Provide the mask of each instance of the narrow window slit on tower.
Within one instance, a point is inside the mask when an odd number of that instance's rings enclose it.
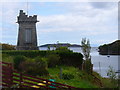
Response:
[[[28,43],[32,43],[32,34],[31,36],[32,32],[31,29],[26,29],[25,32],[25,42]]]

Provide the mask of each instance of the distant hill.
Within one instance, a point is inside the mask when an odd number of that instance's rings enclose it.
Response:
[[[106,44],[99,46],[99,54],[104,55],[120,55],[120,40],[116,40],[116,41],[109,44]]]
[[[49,47],[47,46],[54,47],[58,46],[67,47],[82,47],[79,45],[75,44],[63,43],[59,43],[57,44],[47,44],[39,46],[41,47]]]

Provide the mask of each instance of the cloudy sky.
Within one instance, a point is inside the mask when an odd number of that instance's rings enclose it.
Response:
[[[89,39],[92,46],[99,46],[99,45],[112,42],[118,39],[118,3],[116,2],[28,2],[28,15],[37,15],[40,22],[37,23],[37,31],[38,45],[41,45],[49,43],[55,43],[58,41],[61,43],[63,43],[80,44],[81,40],[85,37]],[[27,3],[25,2],[3,2],[5,3],[0,3],[1,8],[0,17],[0,31],[2,31],[2,39],[0,39],[0,42],[5,43],[7,43],[15,45],[17,44],[18,28],[18,24],[16,23],[18,14],[19,14],[19,10],[24,10],[24,12],[27,12]]]

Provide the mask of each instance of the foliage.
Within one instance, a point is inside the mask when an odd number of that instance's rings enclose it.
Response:
[[[2,61],[5,62],[13,63],[13,57],[7,54],[2,54]]]
[[[84,69],[88,74],[92,74],[92,65],[91,60],[84,60],[84,64],[83,62],[84,66],[83,64]]]
[[[17,55],[19,56],[15,56],[13,60],[14,64],[14,68],[20,71],[23,71],[22,67],[20,66],[22,66],[22,62],[26,62],[25,61],[27,58],[25,56]]]
[[[116,88],[117,87],[117,83],[118,83],[116,79],[116,83],[117,82],[115,85],[112,81],[111,83],[111,79],[109,78],[102,78],[101,81],[102,79],[103,87],[106,88]],[[117,90],[119,90],[118,88]]]
[[[14,65],[14,68],[17,70],[23,72],[21,73],[26,73],[32,75],[48,75],[49,74],[47,70],[48,65],[47,64],[47,58],[39,57],[33,58],[35,59],[24,57],[26,56],[17,55],[19,56],[15,56],[14,59],[14,63],[13,61]]]
[[[13,45],[5,44],[1,44],[0,42],[0,46],[2,46],[2,50],[15,50],[15,46]],[[1,48],[0,47],[0,49],[1,49]]]
[[[66,70],[67,71],[64,70],[62,75],[62,79],[69,80],[74,78],[74,75],[68,71]]]
[[[46,56],[47,52],[48,51],[44,51],[34,50],[5,50],[7,51],[2,51],[3,54],[8,54],[12,56],[20,55],[25,56],[31,58],[37,57],[38,56],[42,56],[42,57]]]
[[[81,42],[83,55],[85,60],[83,63],[83,70],[84,70],[89,74],[93,73],[92,72],[92,68],[91,57],[90,52],[91,48],[89,40],[86,40],[86,38],[83,38]]]
[[[73,66],[81,68],[83,61],[83,55],[80,53],[69,52],[57,51],[59,50],[51,51],[45,51],[31,50],[23,50],[19,51],[15,50],[10,50],[12,51],[6,50],[8,51],[2,51],[3,54],[7,54],[13,56],[21,55],[29,58],[34,58],[38,56],[42,57],[46,57],[51,54],[55,54],[56,56],[56,54],[60,57],[59,64],[60,66],[61,64],[64,65]]]
[[[99,87],[95,85],[90,81],[88,81],[92,79],[92,77],[93,76],[89,75],[83,71],[79,70],[79,68],[77,68],[70,66],[57,66],[59,67],[52,68],[48,68],[49,73],[50,75],[50,77],[46,76],[48,77],[43,77],[41,78],[46,78],[47,79],[52,78],[56,80],[56,82],[60,82],[61,83],[66,84],[79,88],[95,88]],[[64,72],[72,74],[74,77],[74,78],[68,80],[66,79],[60,79],[59,76],[60,68],[64,69],[63,70],[63,74]],[[80,75],[81,73],[81,77]]]
[[[50,54],[47,56],[48,66],[49,67],[54,67],[59,64],[60,56],[56,54]]]
[[[99,86],[96,84],[92,82],[94,77],[91,76],[93,75],[88,74],[84,71],[79,69],[76,67],[76,68],[72,66],[66,66],[68,65],[63,66],[61,63],[62,66],[60,66],[49,68],[45,67],[47,68],[47,72],[49,72],[49,76],[48,74],[40,76],[41,75],[40,73],[36,75],[36,74],[29,72],[29,74],[38,76],[38,77],[47,79],[51,79],[51,78],[56,80],[56,82],[57,82],[73,86],[79,88],[92,88],[90,89],[94,88],[98,88]],[[97,73],[93,72],[92,74],[96,76],[97,77],[102,80],[103,86],[105,88],[113,88],[117,86],[111,82],[109,78],[103,78]],[[62,71],[66,71],[72,74],[73,76],[74,74],[74,78],[69,80],[60,79],[59,77],[60,67],[64,70]],[[35,63],[35,58],[39,58],[38,57],[30,58],[27,57],[25,61],[29,61],[27,63],[31,62],[30,63],[28,66],[28,64],[24,64],[22,61],[24,67],[24,71],[29,67],[31,66],[31,70],[32,69],[34,65],[35,67],[37,66],[32,64],[34,61]],[[2,56],[4,57],[2,58],[7,59],[5,58],[10,57],[10,60],[8,60],[5,62],[12,60],[13,57],[14,59],[15,55],[11,55],[13,56],[6,54]],[[32,72],[38,72],[36,71],[40,69],[36,68],[34,68],[36,69],[32,70]],[[47,61],[47,58],[39,57],[42,58],[43,58],[43,60]]]
[[[58,52],[58,53],[60,57],[60,63],[59,64],[63,65],[72,66],[76,67],[81,68],[83,60],[83,57],[81,53],[75,53],[67,52],[61,53],[63,52]]]
[[[57,47],[56,50],[66,52],[73,52],[69,49],[68,48],[68,47]]]
[[[109,66],[109,68],[107,72],[107,77],[108,75],[111,80],[111,82],[115,82],[114,81],[116,78],[116,74],[114,69],[112,68],[114,67]]]
[[[81,42],[82,50],[85,60],[90,60],[91,59],[90,52],[91,48],[89,40],[86,40],[86,38],[83,38]]]
[[[25,72],[31,75],[37,75],[41,76],[44,75],[48,75],[49,74],[47,70],[47,62],[46,58],[36,57],[36,58],[31,60],[31,59],[28,60],[23,63],[23,66],[26,66],[24,68]],[[26,69],[26,67],[27,67],[27,68]]]

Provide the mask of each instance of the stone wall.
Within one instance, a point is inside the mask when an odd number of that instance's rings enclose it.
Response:
[[[20,10],[20,11],[19,15],[17,19],[18,19],[17,23],[19,24],[18,39],[17,44],[17,50],[38,50],[37,43],[37,34],[36,29],[37,15],[31,16],[26,15],[23,11],[24,10]],[[31,38],[31,40],[28,44],[28,42],[26,42],[26,37]],[[31,33],[26,33],[26,30],[30,30]],[[31,35],[28,35],[29,34]],[[31,37],[28,37],[29,36]]]

